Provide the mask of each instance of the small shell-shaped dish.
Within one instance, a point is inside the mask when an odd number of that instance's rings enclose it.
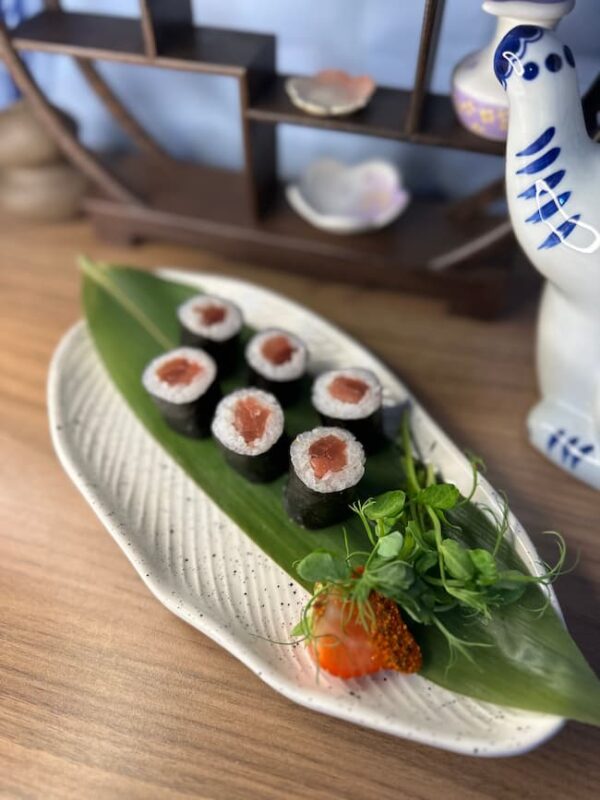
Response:
[[[376,86],[373,80],[367,76],[354,77],[342,70],[324,70],[311,77],[292,77],[287,80],[285,86],[288,96],[293,104],[307,113],[319,116],[338,116],[350,114],[366,106],[374,93]]]
[[[400,173],[394,165],[383,160],[369,160],[355,166],[348,166],[333,159],[325,158],[312,162],[297,184],[288,185],[286,192],[288,201],[297,213],[313,226],[331,233],[342,234],[358,233],[381,228],[389,224],[403,212],[410,201],[410,195],[402,186]]]

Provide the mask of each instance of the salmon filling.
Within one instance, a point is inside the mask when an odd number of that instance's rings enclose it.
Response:
[[[328,387],[329,394],[335,399],[345,403],[356,404],[360,402],[369,390],[368,384],[359,379],[347,376],[340,375],[335,378]]]
[[[285,335],[276,335],[266,340],[263,344],[261,350],[265,359],[275,365],[281,365],[290,361],[296,349]]]
[[[164,382],[171,386],[178,385],[188,385],[205,370],[200,364],[182,357],[177,357],[161,365],[156,372],[158,378]]]
[[[347,464],[347,444],[337,436],[329,434],[313,442],[309,449],[310,464],[316,478],[321,479],[328,473],[341,471]]]
[[[225,319],[227,311],[224,307],[214,304],[202,306],[196,306],[194,309],[195,313],[199,316],[203,325],[208,327],[220,323]]]
[[[266,426],[271,415],[271,410],[259,402],[253,396],[248,396],[238,401],[235,406],[233,424],[235,429],[242,437],[247,444],[250,444],[264,436]]]

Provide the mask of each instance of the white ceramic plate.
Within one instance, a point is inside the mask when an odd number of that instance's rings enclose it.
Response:
[[[349,166],[332,158],[323,158],[312,162],[296,184],[290,184],[286,190],[287,199],[296,212],[313,226],[334,234],[355,234],[382,228],[394,221],[407,207],[410,201],[410,195],[402,186],[400,172],[392,163],[379,159],[372,159],[353,166]]]
[[[66,334],[55,354],[50,369],[48,393],[50,424],[54,444],[63,466],[148,587],[167,608],[230,651],[276,691],[309,708],[400,737],[465,754],[506,757],[529,750],[560,730],[561,718],[493,706],[451,693],[419,677],[388,673],[345,682],[322,673],[317,683],[314,667],[303,647],[277,646],[264,639],[286,640],[306,598],[305,593],[231,522],[154,441],[113,386],[94,349],[84,323],[79,323]],[[394,407],[410,398],[400,380],[352,338],[306,309],[263,288],[230,278],[162,269],[161,275],[229,298],[240,305],[252,327],[281,326],[303,335],[313,355],[312,370],[352,365],[372,369],[383,382],[386,406]],[[467,460],[419,406],[414,405],[413,424],[417,446],[464,492],[469,488],[471,475]],[[537,556],[527,536],[515,519],[510,522],[520,555],[537,571]],[[478,499],[496,505],[498,501],[489,484],[482,480]]]

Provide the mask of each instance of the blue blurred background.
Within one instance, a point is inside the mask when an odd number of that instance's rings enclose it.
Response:
[[[353,73],[368,73],[380,84],[407,88],[412,84],[424,2],[413,0],[193,0],[196,24],[273,33],[278,37],[278,69],[285,73],[310,73],[321,68],[338,67]],[[178,157],[234,168],[241,166],[241,143],[236,82],[223,78],[101,62],[100,71],[141,122],[147,125],[165,148]],[[401,166],[407,183],[412,189],[460,196],[502,173],[501,159],[296,127],[282,126],[279,132],[280,174],[288,179],[300,173],[312,159],[328,154],[351,163],[375,155],[389,158]],[[96,149],[109,150],[125,149],[129,144],[68,58],[34,53],[28,60],[39,82],[55,103],[79,118],[83,142]],[[433,81],[434,91],[449,92],[452,68],[465,54],[481,47],[492,35],[496,20],[480,10],[481,0],[448,0]],[[583,91],[600,69],[600,0],[578,0],[575,10],[561,22],[560,35],[575,51]],[[64,9],[138,17],[138,0],[62,0]],[[41,8],[41,0],[0,0],[8,24]],[[8,81],[0,76],[0,106],[14,97]]]

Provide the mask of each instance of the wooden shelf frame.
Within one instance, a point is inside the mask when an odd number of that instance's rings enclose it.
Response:
[[[147,238],[164,237],[185,244],[195,244],[230,257],[259,262],[263,264],[321,278],[437,296],[445,300],[452,311],[482,318],[492,318],[501,314],[517,279],[521,280],[524,265],[500,246],[497,251],[488,246],[485,264],[475,263],[457,270],[449,269],[436,274],[431,271],[442,239],[446,250],[459,249],[475,234],[487,236],[502,224],[502,220],[490,218],[474,222],[468,210],[456,220],[448,214],[446,202],[415,200],[400,219],[374,236],[368,233],[349,237],[332,236],[313,227],[297,216],[285,200],[283,184],[278,183],[273,187],[268,211],[257,219],[248,215],[244,200],[245,173],[181,163],[161,175],[146,157],[129,157],[116,165],[117,174],[149,199],[148,208],[126,206],[99,193],[89,198],[86,205],[102,238],[121,244],[134,244]],[[199,184],[206,190],[202,193],[195,191]]]
[[[27,95],[63,150],[91,180],[98,190],[87,205],[99,233],[127,242],[158,235],[258,259],[326,277],[399,288],[447,297],[452,306],[480,316],[494,316],[507,301],[515,273],[514,238],[507,220],[487,217],[475,203],[462,201],[456,214],[439,203],[415,201],[404,216],[384,230],[351,238],[338,238],[313,229],[293,213],[285,201],[277,175],[277,125],[290,124],[498,156],[504,153],[504,144],[482,139],[463,129],[455,116],[450,97],[430,93],[430,80],[446,0],[423,0],[423,24],[413,87],[409,90],[379,86],[367,108],[343,118],[316,118],[294,107],[285,93],[286,76],[276,74],[276,41],[273,35],[193,26],[191,0],[140,0],[140,18],[134,19],[63,11],[59,0],[46,0],[46,8],[10,31],[0,22],[0,52],[20,89]],[[120,102],[93,65],[97,59],[228,77],[237,81],[243,146],[243,169],[239,174],[175,162],[151,137]],[[141,156],[122,164],[104,164],[61,125],[59,116],[44,97],[18,53],[23,50],[72,55],[91,87],[138,146]]]
[[[262,58],[263,50],[274,48],[275,36],[205,27],[184,26],[170,41],[162,36],[163,44],[159,49],[156,26],[150,33],[146,17],[140,19],[46,9],[20,23],[10,34],[16,50],[54,53],[94,60],[111,61],[240,78]],[[146,0],[144,7],[151,10],[151,0]]]
[[[247,116],[255,121],[270,124],[288,124],[341,132],[351,133],[432,146],[439,146],[491,155],[504,155],[505,144],[475,136],[460,125],[453,110],[452,101],[448,96],[430,93],[424,95],[419,127],[412,131],[410,120],[412,91],[380,86],[379,85],[367,107],[347,117],[321,117],[308,114],[293,105],[285,89],[285,84],[289,76],[278,75],[265,86],[264,91],[247,110]]]
[[[46,10],[20,24],[12,33],[13,46],[18,50],[69,54],[81,60],[104,60],[242,78],[275,47],[274,36],[213,28],[170,27],[171,37],[158,47],[156,28],[148,0],[141,0],[143,15],[141,21],[104,15]],[[432,61],[426,57],[428,44],[424,41],[421,45],[420,60],[424,62],[417,71],[417,82],[413,91],[379,86],[367,108],[351,116],[322,118],[309,115],[294,106],[284,90],[287,76],[273,74],[262,92],[248,108],[248,119],[272,124],[285,123],[367,135],[390,139],[498,155],[505,151],[502,143],[488,141],[465,130],[456,119],[450,98],[429,93],[426,88]],[[441,1],[426,3],[425,15],[431,37],[439,24]]]

